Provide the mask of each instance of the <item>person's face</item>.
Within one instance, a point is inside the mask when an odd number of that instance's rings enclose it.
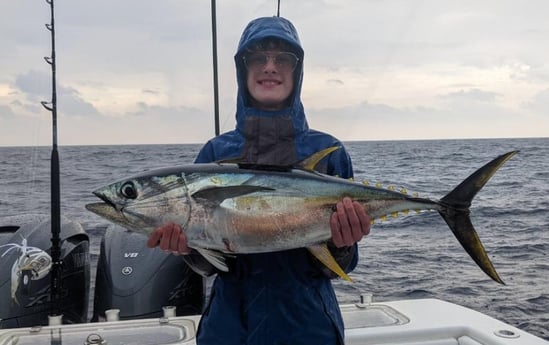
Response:
[[[270,50],[266,51],[253,52],[247,55],[245,59],[245,63],[247,68],[247,86],[251,101],[251,106],[264,110],[280,110],[287,106],[287,101],[293,90],[294,82],[293,72],[297,64],[297,58],[294,54],[277,50]]]

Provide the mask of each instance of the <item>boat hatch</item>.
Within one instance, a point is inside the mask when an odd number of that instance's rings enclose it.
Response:
[[[9,344],[27,345],[56,344],[107,344],[111,345],[132,344],[150,345],[155,344],[182,344],[194,341],[195,335],[195,323],[189,319],[174,319],[160,318],[158,322],[154,323],[136,320],[109,322],[81,325],[76,324],[72,325],[37,327],[11,330],[0,335],[0,345]]]
[[[342,305],[341,308],[343,318],[346,329],[350,329],[370,327],[390,326],[401,325],[411,322],[408,318],[396,310],[391,307],[386,305],[377,304],[375,305]]]

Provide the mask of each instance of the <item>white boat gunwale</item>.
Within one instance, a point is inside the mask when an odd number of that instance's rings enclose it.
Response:
[[[371,303],[341,304],[340,306],[346,325],[346,345],[364,344],[416,345],[549,345],[549,341],[543,339],[477,311],[446,301],[435,299],[414,299]],[[170,317],[166,316],[158,318],[100,322],[64,325],[56,325],[9,329],[0,329],[0,345],[16,344],[51,344],[52,337],[61,334],[65,344],[70,338],[81,344],[101,344],[102,339],[107,343],[120,343],[120,339],[134,338],[141,344],[168,344],[191,345],[195,344],[196,331],[201,315]],[[147,333],[156,335],[164,333],[164,341],[159,336],[151,338],[153,342],[145,342]]]

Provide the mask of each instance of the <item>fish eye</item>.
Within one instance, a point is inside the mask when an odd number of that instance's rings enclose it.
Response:
[[[136,199],[137,197],[137,190],[134,183],[130,181],[125,183],[121,186],[120,190],[120,194],[124,197],[130,199]]]

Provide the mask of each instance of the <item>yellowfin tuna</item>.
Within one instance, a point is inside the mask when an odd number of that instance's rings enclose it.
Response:
[[[340,276],[348,279],[326,248],[326,243],[331,237],[329,222],[335,204],[346,195],[362,204],[373,219],[408,210],[436,210],[441,214],[460,243],[482,270],[497,282],[503,283],[493,266],[469,218],[469,209],[472,199],[498,169],[518,151],[513,151],[497,157],[475,172],[440,200],[436,201],[407,195],[396,191],[374,187],[314,172],[312,168],[318,161],[337,148],[330,148],[317,153],[295,168],[249,167],[231,163],[195,164],[149,171],[133,177],[127,178],[98,189],[93,193],[105,202],[85,205],[87,209],[130,230],[149,234],[157,227],[169,221],[180,224],[186,233],[189,247],[194,248],[220,270],[227,270],[224,260],[224,254],[269,252],[304,247]]]

